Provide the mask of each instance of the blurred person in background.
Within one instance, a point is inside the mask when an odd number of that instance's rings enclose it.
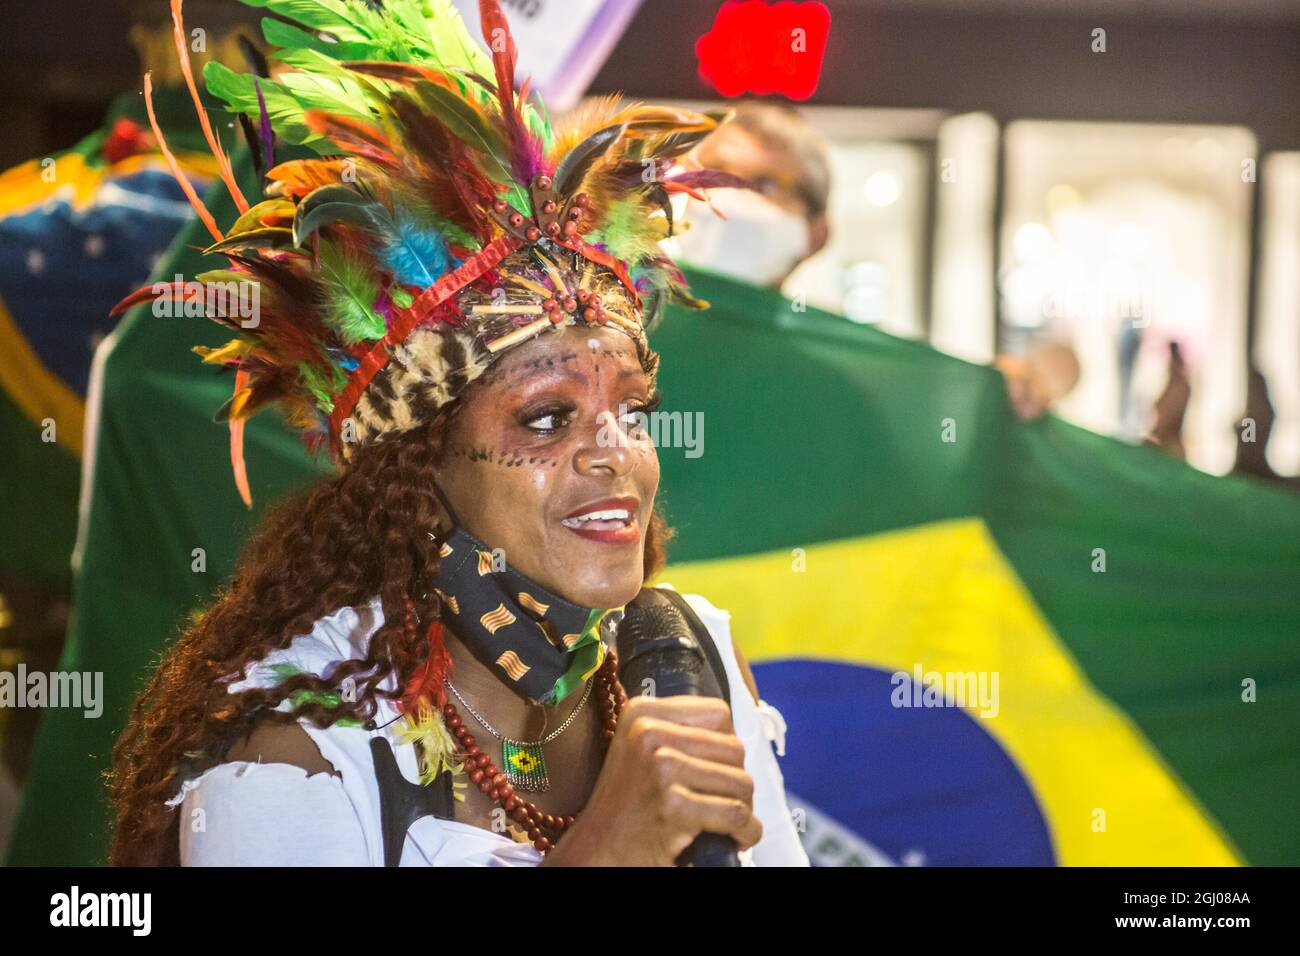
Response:
[[[1039,343],[1024,354],[999,354],[993,364],[1004,375],[1013,412],[1023,421],[1033,420],[1052,410],[1078,383],[1080,375],[1079,361],[1072,348],[1063,342],[1052,340]]]
[[[1144,443],[1162,450],[1176,458],[1186,459],[1186,451],[1182,438],[1183,425],[1190,400],[1191,385],[1187,366],[1178,343],[1172,340],[1169,344],[1169,372],[1166,386],[1154,404],[1152,412],[1153,419]]]
[[[688,197],[680,217],[685,228],[673,238],[677,259],[691,266],[776,292],[799,265],[822,250],[830,238],[829,205],[831,178],[829,142],[792,106],[750,100],[737,103],[733,119],[705,139],[683,164],[689,167],[723,170],[749,182],[754,190],[722,189],[711,194],[709,204]],[[1047,341],[1020,355],[1000,355],[994,365],[1003,372],[1014,412],[1023,420],[1032,420],[1052,409],[1079,382],[1079,363],[1069,345]]]
[[[1233,474],[1244,475],[1270,482],[1295,491],[1300,491],[1300,476],[1284,476],[1277,473],[1268,462],[1266,454],[1275,419],[1275,412],[1270,397],[1267,382],[1260,369],[1251,368],[1248,380],[1246,405],[1243,420],[1238,427],[1238,447]]]
[[[731,120],[705,139],[684,163],[688,167],[717,169],[745,179],[755,190],[722,189],[713,193],[708,204],[688,197],[682,218],[688,227],[675,237],[677,255],[684,263],[756,286],[777,290],[798,265],[821,250],[829,238],[828,204],[830,188],[829,145],[823,136],[793,107],[756,101],[741,101]]]

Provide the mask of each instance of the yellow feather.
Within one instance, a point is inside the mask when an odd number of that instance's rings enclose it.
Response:
[[[258,203],[241,215],[225,234],[229,238],[250,231],[267,228],[263,220],[272,217],[292,222],[295,212],[295,206],[291,200],[282,198],[271,198]]]
[[[320,186],[337,184],[342,181],[348,163],[353,163],[353,168],[358,168],[363,164],[344,158],[312,159],[287,161],[278,165],[267,172],[266,177],[270,182],[267,193],[274,196],[302,196]]]
[[[431,783],[445,770],[457,774],[462,773],[462,764],[456,759],[455,744],[440,715],[435,716],[433,709],[427,699],[420,700],[414,719],[409,714],[398,731],[399,739],[404,743],[419,742],[421,746],[419,766],[420,783],[424,785]]]
[[[548,158],[557,161],[592,134],[610,125],[625,124],[630,126],[624,137],[632,139],[663,136],[670,127],[671,133],[684,133],[711,130],[717,127],[717,121],[707,115],[690,110],[669,106],[649,105],[634,101],[623,101],[619,94],[609,94],[604,96],[589,98],[560,123]]]
[[[622,96],[616,93],[587,99],[570,113],[557,127],[549,158],[557,161],[592,134],[614,123],[614,117],[618,115],[622,102]]]
[[[202,360],[205,364],[222,364],[247,358],[255,351],[256,347],[250,340],[237,338],[230,341],[224,345],[214,348],[199,346],[193,347],[192,351],[201,356]]]
[[[248,405],[254,394],[254,388],[250,386],[239,391],[232,398],[229,413],[229,420],[236,421],[246,417],[250,411]]]

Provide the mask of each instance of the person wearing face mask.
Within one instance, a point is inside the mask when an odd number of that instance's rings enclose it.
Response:
[[[829,149],[826,140],[792,107],[755,101],[739,102],[730,120],[704,140],[683,165],[724,171],[747,181],[754,189],[718,189],[704,202],[690,196],[680,217],[688,226],[669,243],[676,259],[696,268],[720,274],[748,284],[778,290],[798,265],[821,250],[830,236],[827,209],[830,185]]]

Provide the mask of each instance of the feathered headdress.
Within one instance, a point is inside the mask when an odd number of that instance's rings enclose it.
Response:
[[[174,171],[215,242],[205,251],[223,254],[231,265],[195,277],[199,283],[160,283],[128,295],[113,311],[161,297],[187,302],[203,295],[208,316],[234,329],[239,337],[217,349],[196,348],[205,361],[235,370],[235,393],[217,417],[229,421],[236,483],[251,505],[242,453],[242,424],[249,415],[275,402],[315,449],[325,444],[341,460],[358,444],[419,425],[457,396],[504,351],[549,329],[580,322],[617,328],[635,340],[643,366],[653,376],[657,361],[645,338],[668,300],[702,306],[687,294],[684,276],[658,246],[673,231],[671,194],[745,183],[709,170],[671,174],[675,162],[726,117],[602,98],[583,107],[566,127],[554,130],[537,96],[514,86],[516,47],[497,0],[479,0],[482,30],[490,55],[471,38],[450,0],[388,0],[381,9],[363,0],[242,0],[277,16],[261,22],[278,76],[236,73],[214,61],[203,71],[207,89],[240,116],[255,156],[268,167],[276,140],[311,148],[318,157],[284,162],[264,171],[265,197],[251,206],[239,190],[232,167],[202,108],[189,64],[180,0],[171,0],[178,55],[205,134],[240,216],[224,234],[176,165]],[[215,287],[239,296],[240,309],[210,291]],[[152,112],[149,76],[144,91],[155,133],[163,140]]]

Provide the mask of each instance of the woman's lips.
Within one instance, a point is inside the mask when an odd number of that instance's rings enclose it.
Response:
[[[587,539],[604,543],[621,544],[639,541],[640,531],[635,519],[625,522],[601,522],[597,521],[585,522],[582,527],[573,527],[566,524],[566,528],[578,535]]]
[[[636,518],[636,506],[633,500],[614,499],[587,506],[564,519],[560,522],[572,532],[590,540],[606,543],[618,544],[639,541],[640,531]]]

